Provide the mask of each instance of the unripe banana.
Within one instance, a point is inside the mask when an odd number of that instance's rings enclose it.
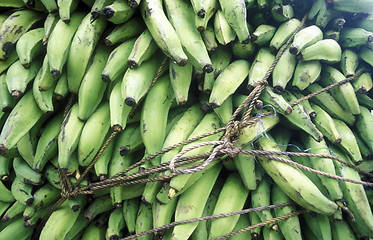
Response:
[[[0,180],[3,181],[7,181],[9,177],[10,173],[10,168],[12,164],[13,158],[8,157],[6,158],[0,155]]]
[[[311,105],[314,110],[316,114],[316,117],[312,118],[313,122],[323,135],[330,141],[334,144],[340,144],[342,140],[341,135],[338,131],[336,126],[333,120],[329,114],[320,107],[318,105],[311,103]]]
[[[285,100],[283,96],[277,93],[273,87],[267,86],[262,92],[259,98],[259,99],[263,101],[263,103],[268,104],[274,107],[279,114],[286,115],[291,114],[293,110],[289,103]]]
[[[7,226],[0,232],[0,238],[3,239],[19,239],[17,240],[24,239],[29,239],[33,233],[34,229],[34,227],[26,227],[22,218],[17,218]]]
[[[61,100],[66,97],[69,92],[67,81],[67,75],[66,71],[63,71],[62,75],[60,77],[57,81],[54,91],[55,98],[58,100]]]
[[[110,94],[109,100],[110,114],[110,120],[111,128],[115,131],[119,131],[123,130],[126,126],[128,118],[128,116],[132,108],[132,107],[128,106],[123,100],[121,90],[121,81],[118,81],[115,85]]]
[[[4,155],[12,148],[16,145],[19,140],[34,126],[43,115],[43,113],[38,106],[33,96],[32,92],[28,91],[19,101],[13,109],[7,118],[0,135],[0,154]],[[16,126],[23,126],[21,128]]]
[[[373,42],[373,32],[368,31],[362,28],[358,28],[344,27],[341,31],[340,40],[340,44],[344,47],[355,47],[363,45],[369,42]]]
[[[15,201],[4,213],[4,214],[2,217],[1,221],[4,222],[15,219],[15,217],[17,217],[25,210],[26,206],[22,203],[19,201]]]
[[[369,66],[373,66],[373,43],[369,43],[364,46],[360,47],[359,54],[360,58],[366,62],[367,63],[371,65]]]
[[[183,66],[187,64],[188,58],[182,48],[181,42],[175,30],[167,18],[163,10],[161,1],[157,0],[143,0],[140,5],[142,16],[144,20],[147,27],[151,33],[157,45],[161,48],[163,52],[179,65]]]
[[[340,67],[343,73],[346,77],[351,77],[349,76],[355,75],[357,67],[358,67],[359,63],[359,58],[357,53],[350,49],[345,49],[342,53],[342,59],[341,57]]]
[[[369,148],[372,153],[373,153],[373,140],[372,135],[373,137],[373,132],[370,126],[373,122],[373,117],[369,109],[362,106],[360,106],[361,112],[361,114],[357,116],[356,127],[357,131]]]
[[[252,64],[249,72],[249,76],[248,87],[251,88],[256,86],[258,82],[262,80],[267,72],[271,66],[275,58],[274,54],[267,48],[260,48],[258,52],[253,63]]]
[[[298,88],[299,90],[303,90],[307,88],[307,87],[318,79],[321,73],[322,66],[320,62],[321,61],[299,61],[295,70],[293,79],[292,84],[292,86]]]
[[[336,41],[339,41],[340,37],[340,33],[339,31],[331,30],[327,30],[326,32],[325,30],[323,37],[324,35],[324,39],[332,39]]]
[[[300,22],[298,19],[294,18],[291,19],[281,24],[277,29],[272,39],[271,38],[270,47],[271,49],[276,50],[280,49],[285,42],[291,37],[297,28],[300,24]]]
[[[64,22],[66,23],[70,23],[72,20],[72,13],[74,12],[78,5],[80,1],[78,0],[57,0],[58,7],[60,19]]]
[[[318,13],[316,17],[315,24],[316,25],[323,29],[330,23],[332,19],[338,16],[339,16],[339,12],[329,7],[327,2],[325,2]]]
[[[88,226],[89,222],[84,216],[83,212],[81,212],[76,220],[74,224],[70,229],[65,238],[66,240],[70,240],[75,239],[84,234],[84,232],[83,230]]]
[[[170,62],[169,65],[169,72],[172,87],[174,91],[176,101],[178,105],[182,105],[186,103],[188,100],[189,90],[192,79],[193,66],[189,63],[188,64],[184,66],[180,66],[174,63],[175,62]]]
[[[356,238],[356,237],[353,231],[349,225],[345,220],[341,220],[343,221],[331,221],[332,239],[339,240],[355,240]]]
[[[229,24],[227,20],[224,16],[223,12],[220,10],[219,10],[215,13],[214,22],[214,30],[216,38],[220,44],[225,45],[226,45],[231,42],[235,39],[236,35],[234,31]]]
[[[58,169],[51,164],[47,164],[46,168],[45,169],[44,175],[47,181],[54,187],[58,189],[61,189],[60,184],[60,179]]]
[[[367,13],[371,13],[373,9],[372,4],[371,6],[370,1],[364,0],[357,2],[352,2],[345,0],[331,0],[327,2],[329,2],[335,10],[350,12],[354,12],[352,13],[358,12]]]
[[[309,46],[323,39],[323,34],[320,28],[314,25],[305,28],[299,31],[294,37],[293,43],[291,45],[289,50],[291,54],[297,55],[299,53],[304,49]]]
[[[81,13],[74,13],[71,17],[69,24],[67,24],[61,20],[58,21],[51,34],[48,41],[47,48],[47,54],[51,72],[54,77],[57,78],[61,75],[63,67],[67,61],[68,55],[73,37],[85,15]]]
[[[290,4],[286,5],[281,5],[275,4],[271,9],[271,14],[273,19],[278,22],[283,22],[288,20],[294,17],[294,10],[292,6]]]
[[[346,111],[328,92],[323,92],[311,98],[310,101],[313,102],[319,106],[323,109],[331,116],[335,118],[337,118],[344,121],[349,125],[353,125],[355,121],[355,116],[351,113]],[[306,93],[312,93],[322,89],[322,88],[319,84],[313,83],[306,88]]]
[[[287,195],[297,203],[307,209],[324,214],[331,215],[337,211],[337,205],[322,194],[315,184],[313,184],[311,180],[298,169],[285,163],[267,159],[259,156],[257,159],[266,172],[271,176],[276,183]],[[260,149],[270,151],[278,151],[280,150],[275,142],[271,139],[264,137],[259,140],[258,143]]]
[[[261,46],[267,45],[271,40],[275,33],[276,29],[274,26],[262,24],[263,25],[258,26],[255,30],[250,36],[250,41],[255,43]]]
[[[21,36],[19,40],[17,41],[16,48],[17,54],[19,57],[21,64],[26,68],[30,67],[31,63],[34,58],[40,54],[43,49],[42,46],[42,39],[44,35],[44,28],[38,28],[29,31]]]
[[[3,23],[0,28],[0,35],[2,36],[0,40],[0,48],[1,46],[0,55],[0,60],[3,61],[7,60],[11,52],[19,38],[25,33],[33,26],[43,18],[43,15],[31,10],[19,10],[12,13]]]
[[[78,104],[74,104],[71,109],[65,117],[62,123],[61,131],[58,136],[58,161],[59,167],[67,169],[70,163],[70,157],[78,145],[81,132],[83,128],[84,124],[78,117]]]
[[[101,16],[102,12],[102,9],[106,6],[111,4],[115,1],[113,0],[94,0],[94,2],[92,6],[91,7],[91,21],[94,21]]]
[[[99,45],[96,50],[92,58],[91,63],[83,77],[79,90],[78,95],[79,111],[78,115],[79,119],[83,120],[87,120],[91,115],[95,111],[102,100],[107,86],[106,82],[102,81],[101,74],[104,68],[109,55],[109,52],[107,47],[103,45]]]
[[[8,74],[4,73],[0,75],[0,107],[2,112],[10,112],[14,106],[15,105],[15,101],[12,97],[8,90],[6,80],[7,75]]]
[[[241,58],[249,58],[253,56],[256,52],[256,46],[254,43],[250,42],[246,44],[243,44],[238,41],[235,41],[232,47],[232,51],[234,56]]]
[[[366,94],[357,94],[357,98],[360,105],[365,107],[367,108],[371,108],[371,107],[373,103],[373,99],[371,98]]]
[[[131,52],[128,57],[128,65],[132,68],[136,68],[140,66],[142,62],[148,59],[157,51],[158,47],[153,38],[149,30],[147,28],[136,40],[133,47]]]
[[[165,55],[160,51],[155,54],[148,60],[143,63],[140,67],[136,68],[129,68],[125,73],[122,80],[121,90],[122,94],[122,98],[124,99],[126,104],[131,107],[137,105],[140,101],[148,92],[152,82],[158,71],[162,63],[159,59],[160,59]],[[162,70],[164,71],[168,69],[167,68]]]
[[[59,17],[58,13],[49,13],[46,19],[45,18],[44,27],[44,35],[42,40],[42,44],[45,45],[48,43],[49,39],[50,36],[59,19]]]
[[[351,81],[352,85],[353,86],[355,91],[360,94],[364,94],[368,92],[369,90],[373,88],[373,81],[369,72],[363,72],[362,74],[353,80]],[[360,68],[358,68],[357,71],[358,72],[366,70],[365,66]]]
[[[123,209],[121,208],[115,208],[111,213],[108,222],[108,224],[106,232],[106,238],[109,239],[116,239],[122,237],[121,231],[125,226],[125,222],[123,216]]]
[[[210,96],[209,103],[211,107],[216,108],[220,106],[229,96],[233,94],[249,74],[250,63],[245,60],[237,60],[233,62],[221,72],[215,81],[212,91]]]
[[[130,7],[127,1],[123,1],[117,0],[112,3],[113,4],[108,5],[102,9],[102,14],[103,12],[104,17],[108,19],[108,21],[112,22],[115,24],[119,24],[123,23],[127,21],[134,15],[135,11],[134,9]]]
[[[127,229],[130,234],[131,234],[135,233],[136,219],[139,207],[140,204],[139,199],[135,198],[127,200],[126,199],[123,203],[123,214]]]
[[[117,80],[127,69],[128,65],[127,61],[122,60],[124,59],[128,59],[131,52],[131,49],[135,49],[134,46],[135,41],[136,40],[132,39],[121,44],[112,51],[109,56],[105,67],[102,71],[102,80],[108,82]]]
[[[218,48],[218,44],[217,40],[215,36],[214,28],[212,24],[208,24],[203,32],[201,32],[201,35],[207,50],[210,52],[214,52]],[[211,60],[213,61],[212,58]]]
[[[99,157],[94,165],[96,175],[98,176],[100,180],[103,180],[107,178],[108,174],[109,163],[112,157],[112,153],[114,148],[115,140],[112,140],[107,147]],[[106,140],[109,136],[110,131],[105,138]]]
[[[0,73],[2,73],[6,71],[9,67],[10,66],[19,59],[16,51],[14,49],[12,52],[11,50],[9,57],[4,61],[0,61]]]
[[[231,173],[226,180],[219,195],[216,205],[213,212],[213,215],[218,214],[241,210],[243,207],[249,192],[245,187],[242,182],[239,175],[236,173]],[[209,232],[209,238],[217,237],[231,232],[239,219],[239,215],[232,216],[218,219],[211,220],[211,226]]]
[[[295,69],[297,65],[296,56],[295,56],[289,52],[288,48],[283,54],[280,58],[273,71],[272,76],[272,84],[274,88],[277,93],[281,93],[285,88],[287,84],[293,76],[294,74]]]
[[[5,0],[0,3],[1,8],[2,7],[10,7],[17,8],[24,7],[25,5],[23,1],[24,0]]]
[[[11,190],[12,194],[16,201],[18,201],[26,206],[30,206],[34,201],[34,198],[32,194],[32,186],[27,184],[24,182],[23,181],[21,177],[16,176],[12,183],[11,188]]]
[[[89,61],[98,42],[101,35],[105,29],[106,25],[106,20],[100,18],[95,21],[92,24],[90,20],[90,16],[88,13],[84,18],[78,28],[72,40],[67,59],[66,66],[67,64],[68,85],[70,92],[77,94],[82,80],[88,66]]]
[[[39,70],[41,66],[40,60],[33,63],[31,67],[27,69],[23,67],[20,61],[18,60],[10,66],[7,72],[6,82],[8,87],[8,89],[11,94],[13,98],[18,98],[23,95],[27,87],[28,83],[30,83],[35,77]]]
[[[331,64],[336,63],[338,63],[341,59],[341,48],[337,41],[336,41],[332,39],[324,39],[326,40],[321,40],[307,47],[300,52],[300,59],[304,61],[320,60]]]
[[[92,114],[84,125],[80,136],[78,148],[78,157],[79,165],[84,166],[88,166],[92,161],[96,155],[99,150],[110,127],[109,116],[110,116],[109,109],[109,104],[105,103],[98,107],[96,111]]]
[[[330,222],[327,216],[313,213],[314,214],[309,213],[305,213],[303,216],[305,222],[310,230],[314,235],[316,238],[314,239],[327,239],[331,240],[332,239]]]
[[[343,106],[349,111],[353,114],[359,114],[360,112],[359,105],[357,100],[356,95],[351,83],[347,82],[334,88],[329,91],[334,98]],[[321,79],[321,84],[325,87],[334,83],[337,83],[345,79],[344,75],[341,72],[334,68],[329,66],[324,66],[323,69]]]
[[[219,5],[217,0],[196,0],[191,2],[194,10],[196,14],[195,15],[195,24],[198,30],[199,31],[203,33],[203,32],[207,30],[209,21],[213,16],[218,9],[219,9]]]
[[[193,65],[201,69],[205,72],[212,72],[213,70],[211,63],[211,61],[204,43],[201,36],[196,27],[193,20],[194,16],[191,6],[185,2],[179,1],[166,0],[165,5],[170,22],[173,26],[180,40],[184,50],[188,55],[189,62]]]

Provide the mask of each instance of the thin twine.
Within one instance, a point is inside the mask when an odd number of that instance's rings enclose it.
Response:
[[[155,228],[149,230],[133,235],[120,239],[121,240],[128,240],[133,239],[149,234],[161,231],[175,226],[190,223],[204,221],[208,220],[215,219],[232,216],[235,215],[240,215],[252,212],[254,212],[266,210],[293,205],[295,204],[291,202],[285,202],[287,203],[276,204],[274,205],[264,206],[256,208],[251,208],[233,212],[217,214],[215,215],[196,218],[189,219],[187,220],[177,221]]]

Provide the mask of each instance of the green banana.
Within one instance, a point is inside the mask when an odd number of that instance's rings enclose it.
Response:
[[[58,189],[61,189],[60,184],[60,180],[59,173],[57,168],[50,164],[47,164],[47,166],[45,168],[44,176],[49,183],[54,187]]]
[[[15,105],[15,101],[12,97],[8,90],[6,80],[7,75],[8,74],[4,73],[0,75],[0,101],[1,111],[4,112],[10,112],[14,106]]]
[[[283,115],[287,115],[292,113],[293,109],[290,105],[284,98],[283,96],[277,93],[278,91],[273,88],[269,86],[267,86],[262,92],[259,98],[259,99],[263,101],[264,104],[268,104],[272,106],[277,110],[275,111]]]
[[[211,54],[211,58],[212,64],[214,71],[210,73],[206,73],[203,82],[203,92],[209,94],[210,94],[216,79],[220,74],[230,63],[232,56],[232,52],[227,49],[229,48],[222,46],[218,47],[215,52]]]
[[[15,201],[6,211],[2,217],[1,220],[3,222],[11,220],[18,216],[25,210],[26,206],[22,203],[19,201]]]
[[[247,215],[240,215],[240,216],[235,226],[232,231],[233,232],[234,232],[247,227],[251,225],[250,224],[249,219]],[[240,240],[251,239],[251,235],[250,231],[247,231],[231,237],[228,239],[235,240]]]
[[[123,61],[123,59],[128,59],[131,53],[131,48],[132,50],[136,49],[134,43],[136,43],[134,39],[130,39],[132,40],[128,40],[121,44],[112,51],[109,56],[105,67],[102,71],[102,79],[107,82],[113,81],[119,78],[126,71],[128,67],[128,63],[127,61]]]
[[[206,31],[208,27],[208,23],[215,13],[219,8],[219,5],[217,0],[198,0],[196,1],[191,1],[194,11],[196,12],[198,11],[195,16],[195,24],[198,30],[198,31],[202,32]]]
[[[41,185],[43,182],[42,174],[36,172],[32,170],[32,169],[23,159],[16,157],[13,161],[13,168],[17,176],[19,177],[28,184],[35,185]]]
[[[373,81],[371,76],[369,72],[363,72],[362,74],[353,80],[352,79],[351,83],[355,91],[356,92],[360,94],[365,94],[373,88]],[[364,68],[360,68],[356,70],[359,72],[362,70],[364,71]]]
[[[261,222],[256,212],[252,212],[248,214],[249,216],[249,221],[251,225],[253,225],[257,224]],[[255,228],[250,231],[250,234],[253,240],[258,239],[262,234],[262,229],[260,226],[259,228]]]
[[[373,43],[369,43],[364,46],[360,47],[359,54],[360,58],[371,66],[373,66]]]
[[[286,5],[281,5],[275,4],[271,9],[271,14],[273,19],[278,22],[283,22],[288,20],[294,17],[294,9],[290,4]]]
[[[106,238],[109,239],[116,239],[122,237],[121,231],[125,226],[125,222],[123,216],[123,209],[121,208],[115,208],[111,213],[108,222],[108,226],[106,232]]]
[[[232,28],[229,24],[222,11],[218,10],[215,14],[214,21],[214,28],[215,36],[218,42],[223,45],[226,45],[231,42],[236,38],[236,34]]]
[[[349,77],[353,75],[355,75],[357,68],[359,64],[359,58],[357,53],[350,49],[344,49],[342,53],[341,61],[340,63],[340,67],[344,75],[344,76]]]
[[[57,81],[57,83],[55,87],[54,92],[55,97],[57,100],[61,100],[66,97],[69,91],[67,81],[67,72],[65,71],[63,71],[60,77]]]
[[[340,144],[342,140],[342,136],[341,135],[337,129],[336,125],[330,115],[320,107],[318,105],[311,103],[311,105],[314,110],[316,114],[316,116],[312,119],[314,124],[327,139],[334,144]]]
[[[144,27],[142,22],[137,18],[133,18],[123,24],[119,25],[116,25],[116,26],[113,30],[104,40],[105,44],[108,46],[112,46],[115,44],[124,42],[134,37],[136,37],[144,31]]]
[[[157,0],[146,0],[141,2],[140,7],[143,19],[147,27],[151,33],[154,39],[157,44],[162,50],[168,56],[180,66],[186,65],[188,58],[184,52],[182,48],[181,41],[178,36],[176,32],[167,18],[163,10],[161,2]],[[147,10],[151,9],[151,11]]]
[[[74,224],[70,229],[68,233],[66,234],[65,239],[67,240],[71,240],[76,239],[83,235],[84,231],[83,230],[88,226],[89,222],[84,216],[83,212],[80,212],[80,213]]]
[[[271,40],[270,44],[269,45],[271,49],[276,50],[280,49],[293,34],[300,24],[299,20],[295,18],[293,18],[281,24],[277,29],[274,35]]]
[[[314,61],[299,61],[296,66],[292,82],[292,86],[302,91],[308,87],[311,84],[319,79],[321,73],[322,67],[321,62],[316,60]]]
[[[360,163],[363,159],[360,152],[358,144],[352,131],[344,122],[338,119],[333,119],[334,122],[337,130],[340,133],[342,141],[339,145],[339,147],[343,149],[351,158],[356,164]]]
[[[156,82],[147,95],[142,109],[140,125],[140,129],[142,138],[146,149],[149,154],[151,154],[161,150],[165,137],[165,133],[169,109],[174,98],[172,89],[169,77],[166,75],[156,81]],[[155,115],[158,118],[154,118]]]
[[[162,58],[163,54],[159,50],[159,52],[155,54],[148,60],[143,63],[140,67],[136,68],[129,68],[125,73],[122,80],[121,91],[122,89],[122,97],[127,105],[132,107],[138,104],[141,99],[145,96],[149,89],[154,78],[157,74],[158,70],[161,65],[161,61],[158,60]]]
[[[278,61],[278,62],[273,70],[272,77],[272,84],[274,88],[277,93],[281,93],[286,87],[287,84],[292,78],[297,65],[299,65],[296,60],[296,56],[295,56],[289,52],[289,48],[288,47]]]
[[[14,50],[12,51],[11,51],[8,58],[4,61],[0,61],[0,73],[2,73],[6,71],[11,65],[19,59],[16,51]]]
[[[258,157],[258,162],[273,179],[280,188],[294,201],[298,204],[309,210],[329,215],[334,214],[337,210],[337,205],[322,194],[315,184],[304,174],[300,170],[285,163],[280,162],[264,158],[265,157]],[[258,143],[260,149],[268,151],[279,151],[279,148],[273,139],[264,137],[259,140]]]
[[[255,158],[253,155],[239,154],[233,159],[233,160],[236,167],[241,177],[241,179],[245,186],[247,190],[255,190],[257,187],[257,180],[255,172],[256,166],[255,162]],[[254,148],[249,144],[248,144],[242,148],[245,150],[251,150]]]
[[[9,179],[10,171],[10,167],[12,163],[13,159],[14,158],[7,157],[7,158],[0,155],[0,180],[3,181],[7,181]]]
[[[305,48],[300,52],[299,56],[301,60],[305,61],[320,60],[331,64],[336,63],[338,63],[341,59],[342,51],[340,46],[337,41],[336,41],[332,39],[325,39],[317,42]]]
[[[353,125],[355,121],[355,116],[351,113],[346,111],[328,92],[323,92],[311,98],[310,101],[315,103],[316,104],[324,110],[331,116],[335,118],[337,118],[344,121],[349,125]],[[310,85],[305,89],[306,93],[312,93],[322,89],[323,88],[319,85],[315,83],[314,83]]]
[[[23,0],[5,0],[0,3],[1,8],[2,7],[11,7],[15,8],[24,7],[24,3]]]
[[[330,93],[341,105],[346,107],[346,110],[350,111],[353,114],[359,114],[360,112],[359,105],[356,96],[355,92],[351,84],[351,83],[348,82],[344,84],[331,89],[330,88]],[[341,81],[345,78],[343,74],[341,72],[334,68],[329,66],[324,66],[321,76],[321,84],[325,87],[331,84],[340,82]]]
[[[310,117],[311,119],[316,117],[317,115],[317,114],[314,110],[310,104],[309,100],[305,99],[304,99],[305,95],[299,92],[295,91],[291,93],[299,99],[303,98],[304,100],[302,100],[299,104],[304,108],[306,112]]]
[[[243,44],[238,41],[235,41],[232,47],[232,51],[234,56],[241,58],[248,58],[252,57],[256,53],[256,49],[257,47],[254,43],[250,42],[246,44]]]
[[[9,56],[11,51],[14,47],[19,38],[43,18],[43,15],[31,10],[27,10],[23,9],[24,10],[19,10],[12,13],[3,23],[0,28],[0,35],[2,36],[0,40],[0,44],[1,48],[0,53],[0,60],[3,61],[7,60]]]
[[[275,57],[273,53],[267,48],[260,48],[253,62],[249,71],[248,86],[248,88],[252,88],[256,86],[258,82],[262,80],[274,61]]]
[[[346,21],[345,17],[341,16],[339,16],[334,18],[327,24],[326,28],[329,29],[336,31],[340,31],[344,26],[346,22]]]
[[[60,197],[60,191],[52,186],[51,184],[46,184],[39,188],[33,195],[33,203],[25,208],[23,212],[23,216],[24,220],[27,220],[34,216],[35,213],[43,208],[50,206],[57,201]]]
[[[131,111],[132,107],[128,106],[123,100],[121,90],[121,83],[123,83],[119,80],[115,85],[111,92],[109,99],[110,115],[110,120],[111,128],[115,131],[121,131],[121,130],[125,129],[130,111]]]
[[[22,240],[26,240],[30,238],[33,233],[34,229],[34,227],[26,227],[22,218],[17,218],[7,226],[1,231],[0,232],[0,238],[2,239],[17,240],[15,239]]]
[[[213,28],[212,24],[208,24],[203,32],[201,32],[201,35],[207,50],[210,52],[215,52],[218,47],[218,43],[216,37],[215,38],[214,27]],[[212,58],[211,60],[213,61]]]
[[[255,30],[250,36],[250,41],[260,46],[263,46],[268,45],[275,33],[276,29],[275,27],[270,25],[263,24],[259,26],[255,29]]]
[[[129,233],[130,234],[131,234],[135,233],[136,219],[139,207],[140,204],[139,199],[135,198],[131,199],[125,200],[123,202],[123,214],[127,229]]]
[[[231,94],[223,103],[222,103],[220,107],[216,108],[213,109],[215,113],[219,118],[222,124],[227,124],[229,121],[233,113],[233,98]]]
[[[223,213],[231,212],[235,211],[242,210],[248,196],[249,191],[245,187],[240,178],[239,174],[235,173],[231,173],[226,180],[219,195],[216,205],[213,212],[213,215]],[[231,232],[239,219],[239,215],[232,216],[218,219],[211,220],[211,225],[209,231],[209,238],[217,237]]]
[[[281,232],[285,239],[302,239],[300,221],[298,216],[294,216],[283,221],[279,221],[278,224]],[[278,185],[274,184],[272,187],[271,196],[271,200],[272,204],[279,204],[287,202],[291,202],[291,200]],[[283,207],[274,209],[274,216],[278,217],[296,211],[296,210],[295,206],[291,205]]]
[[[348,208],[354,216],[355,221],[351,221],[352,228],[358,233],[367,236],[372,237],[373,221],[373,217],[366,193],[362,185],[342,181],[340,184],[346,204]],[[357,171],[336,161],[335,160],[336,172],[338,175],[342,175],[347,178],[359,181],[361,179]],[[330,146],[333,152],[340,158],[348,162],[349,162],[349,158],[344,154],[337,149],[332,146]]]
[[[41,232],[40,237],[41,240],[52,239],[64,239],[65,237],[73,226],[78,218],[80,211],[74,212],[70,207],[67,201],[61,205],[58,209],[54,211],[48,219],[46,223]]]
[[[134,15],[135,11],[134,9],[129,6],[128,2],[124,1],[116,0],[118,1],[114,1],[109,5],[108,5],[102,9],[102,13],[104,17],[108,19],[108,21],[112,22],[115,24],[119,24],[123,23],[127,21]]]
[[[105,228],[101,226],[98,226],[97,221],[93,221],[87,226],[81,238],[83,240],[98,240],[105,239]]]
[[[188,64],[184,66],[180,66],[170,61],[169,66],[169,73],[172,87],[175,95],[175,99],[178,105],[182,105],[186,103],[188,100],[189,90],[192,79],[193,66],[189,63]]]
[[[291,45],[289,49],[290,53],[295,55],[299,54],[302,50],[309,46],[323,39],[323,34],[320,28],[315,25],[311,25],[311,26],[304,28],[297,33],[294,37],[293,43]]]
[[[136,68],[140,66],[142,62],[148,59],[157,51],[158,47],[153,38],[149,30],[147,28],[136,40],[133,47],[131,52],[128,57],[128,65],[132,68]]]
[[[65,117],[62,123],[61,130],[58,136],[58,163],[60,168],[67,169],[71,163],[70,157],[78,146],[79,140],[84,124],[78,117],[78,104],[74,104],[68,113]]]
[[[357,116],[356,127],[356,129],[359,134],[364,142],[368,147],[373,154],[373,142],[372,135],[373,133],[369,126],[373,123],[373,119],[372,115],[368,108],[366,108],[362,106],[360,106],[361,114]]]
[[[135,233],[138,233],[149,230],[153,228],[152,212],[151,205],[147,206],[146,204],[142,203],[140,203],[139,209],[137,215],[136,222]],[[153,234],[148,234],[138,238],[138,240],[149,240],[153,239]]]
[[[110,196],[108,195],[107,195],[97,198],[92,202],[90,204],[85,210],[84,216],[90,221],[95,218],[98,214],[106,212],[111,210],[115,207],[113,206],[110,200]]]
[[[60,19],[55,26],[49,38],[47,46],[47,54],[51,72],[54,77],[57,78],[61,75],[64,66],[67,60],[71,45],[73,37],[84,17],[84,14],[80,13],[74,13],[71,17],[70,21],[68,24],[64,22]]]
[[[1,180],[0,183],[0,193],[1,191],[0,197],[0,201],[4,202],[8,202],[11,203],[15,201],[15,199],[11,191],[7,188]]]
[[[44,24],[44,35],[42,39],[42,44],[45,45],[48,43],[49,39],[50,36],[59,19],[59,17],[58,13],[49,13],[46,18]]]
[[[248,43],[250,40],[250,35],[247,22],[246,20],[247,14],[246,12],[245,1],[241,0],[228,1],[224,0],[219,0],[220,5],[223,13],[227,21],[237,35],[238,38],[241,43]]]
[[[332,239],[330,222],[327,216],[319,214],[312,213],[304,213],[303,217],[308,227],[317,239],[321,239],[330,240]]]
[[[362,28],[343,27],[341,31],[340,38],[340,42],[341,46],[346,47],[355,47],[360,46],[373,41],[373,32],[368,31]]]
[[[17,42],[16,45],[16,51],[22,65],[27,68],[30,67],[32,60],[42,52],[43,48],[42,44],[42,40],[44,36],[44,28],[38,28],[29,31],[21,36]]]
[[[10,66],[7,72],[6,82],[8,87],[8,89],[11,94],[13,98],[18,98],[22,96],[25,92],[28,84],[34,79],[37,74],[37,73],[41,66],[41,63],[38,61],[34,62],[28,69],[24,68],[21,63],[20,60],[18,60]]]
[[[106,21],[102,18],[96,19],[92,24],[90,20],[90,16],[88,13],[81,22],[73,38],[72,39],[68,54],[66,63],[67,67],[68,81],[68,85],[70,92],[77,94],[79,90],[80,85],[86,71],[90,59],[103,31],[105,30],[106,25]]]
[[[19,177],[17,176],[13,181],[11,187],[11,191],[16,201],[18,201],[23,204],[27,206],[29,206],[34,202],[34,198],[32,194],[32,186],[27,184],[22,181],[21,177]]]
[[[331,225],[332,239],[339,240],[343,240],[341,239],[348,240],[355,240],[356,238],[356,237],[353,231],[349,225],[345,220],[341,220],[343,221],[330,221]]]
[[[77,150],[78,150],[78,157],[79,165],[84,166],[88,166],[92,161],[100,149],[100,148],[103,143],[104,139],[108,132],[110,127],[109,116],[110,115],[109,110],[109,103],[105,103],[100,106],[98,106],[97,110],[92,114],[84,125],[81,133]]]
[[[363,106],[370,109],[373,103],[373,99],[371,98],[366,94],[357,94],[357,98],[360,105],[361,106]]]
[[[157,201],[154,201],[152,207],[153,227],[156,228],[170,223],[173,217],[176,210],[176,207],[178,203],[179,198],[175,197],[166,203],[161,203]],[[161,235],[164,233],[159,233],[156,235]]]
[[[64,22],[68,24],[69,23],[72,21],[72,17],[73,13],[77,7],[80,1],[76,0],[57,0],[58,7],[60,19]]]
[[[14,147],[21,138],[36,124],[38,120],[42,117],[43,113],[38,106],[33,96],[32,92],[28,91],[19,101],[8,116],[6,121],[2,129],[0,136],[0,151],[2,155],[5,155],[10,149]],[[16,127],[17,126],[22,126],[22,128]]]
[[[78,115],[79,119],[83,120],[87,120],[93,113],[95,111],[102,100],[107,84],[106,82],[102,81],[101,77],[101,73],[104,68],[109,55],[107,47],[103,45],[99,45],[96,50],[92,57],[92,62],[85,73],[78,91],[78,97],[79,109]]]
[[[309,115],[303,106],[298,104],[292,107],[293,109],[292,113],[288,115],[284,115],[285,118],[294,125],[301,129],[307,133],[318,142],[322,141],[323,137],[323,135],[322,134],[312,122]],[[288,91],[284,91],[282,95],[286,101],[290,103],[296,101],[298,97],[296,97]]]
[[[56,84],[55,80],[49,71],[48,60],[46,55],[43,65],[40,69],[34,80],[32,89],[34,97],[39,107],[44,113],[53,112],[54,110],[54,98],[53,96],[54,92],[54,88]],[[45,91],[41,91],[40,85],[44,82],[47,82],[45,81],[50,82],[53,84],[49,89]]]
[[[96,175],[98,176],[100,180],[103,180],[107,178],[108,174],[109,163],[112,157],[112,153],[114,148],[115,141],[116,143],[115,139],[111,141],[107,147],[102,153],[94,165]],[[110,133],[109,131],[105,138],[106,139],[109,137]]]
[[[222,105],[223,102],[232,94],[236,91],[236,90],[242,83],[249,74],[250,63],[245,60],[236,60],[226,67],[219,75],[216,79],[214,84],[212,90],[210,97],[209,102],[212,108],[216,108]]]
[[[201,36],[197,29],[197,28],[193,21],[194,17],[193,11],[191,6],[185,2],[179,1],[165,0],[165,5],[170,23],[172,24],[181,42],[181,44],[188,57],[190,63],[208,73],[213,71],[210,58]],[[184,37],[188,35],[188,38]]]

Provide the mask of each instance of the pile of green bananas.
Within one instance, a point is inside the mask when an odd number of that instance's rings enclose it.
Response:
[[[349,166],[331,158],[289,155],[283,158],[322,172],[358,181],[371,182],[373,169],[373,83],[371,75],[373,68],[373,4],[368,0],[127,0],[0,0],[0,239],[14,240],[31,239],[39,223],[61,197],[61,183],[59,169],[65,173],[70,183],[83,187],[115,176],[137,162],[165,148],[216,130],[226,125],[234,112],[270,70],[271,74],[251,114],[260,121],[240,129],[233,145],[246,150],[281,151],[333,155],[347,162]],[[36,239],[118,239],[178,221],[289,202],[293,205],[222,218],[178,225],[165,231],[145,235],[135,239],[153,239],[194,240],[213,239],[304,208],[306,213],[236,235],[229,239],[334,239],[373,239],[373,189],[362,185],[321,176],[285,163],[251,155],[239,154],[235,156],[225,155],[213,161],[202,170],[191,174],[179,174],[167,180],[100,189],[91,194],[71,197],[52,213]],[[222,139],[221,132],[175,148],[128,171],[127,175],[161,164],[166,164],[196,144]],[[84,180],[80,181],[81,174],[94,160],[105,141],[113,132],[118,133],[101,154]],[[349,77],[353,79],[295,105],[291,103],[332,84],[336,84]],[[184,153],[184,157],[212,152],[214,145],[206,145]],[[171,169],[148,176],[159,177],[172,174]],[[276,54],[285,47],[283,54],[277,59]],[[192,162],[180,168],[192,167]],[[301,19],[305,14],[306,18],[304,26]]]

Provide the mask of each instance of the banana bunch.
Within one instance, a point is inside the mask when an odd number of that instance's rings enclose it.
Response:
[[[257,0],[190,0],[1,0],[0,8],[0,239],[120,239],[171,223],[251,208],[264,208],[270,204],[292,203],[286,206],[238,215],[178,225],[168,229],[136,237],[140,239],[204,240],[217,238],[250,226],[301,210],[305,213],[230,237],[230,239],[373,239],[372,191],[368,187],[315,174],[286,163],[259,156],[241,154],[219,156],[200,171],[171,177],[169,169],[142,176],[148,169],[166,165],[180,153],[185,157],[212,152],[215,146],[202,143],[222,140],[222,132],[174,148],[146,162],[141,161],[161,150],[219,129],[227,124],[235,111],[256,86],[267,76],[267,82],[250,115],[259,121],[238,130],[233,146],[247,150],[255,150],[333,155],[350,164],[344,164],[334,159],[318,157],[281,155],[283,159],[326,173],[358,181],[372,181],[352,166],[357,166],[365,172],[373,172],[373,25],[372,4],[367,0],[356,1],[340,0]],[[128,174],[140,174],[135,184],[99,189],[92,194],[71,197],[53,211],[36,237],[38,225],[60,198],[64,188],[60,173],[64,173],[70,184],[82,187],[118,176],[122,170]],[[333,84],[338,85],[310,98],[305,97]],[[176,169],[191,169],[195,163],[189,163]],[[195,143],[203,146],[187,152]],[[166,179],[161,181],[150,181],[153,177]],[[303,14],[308,21],[301,27]],[[87,178],[80,179],[88,167]]]

